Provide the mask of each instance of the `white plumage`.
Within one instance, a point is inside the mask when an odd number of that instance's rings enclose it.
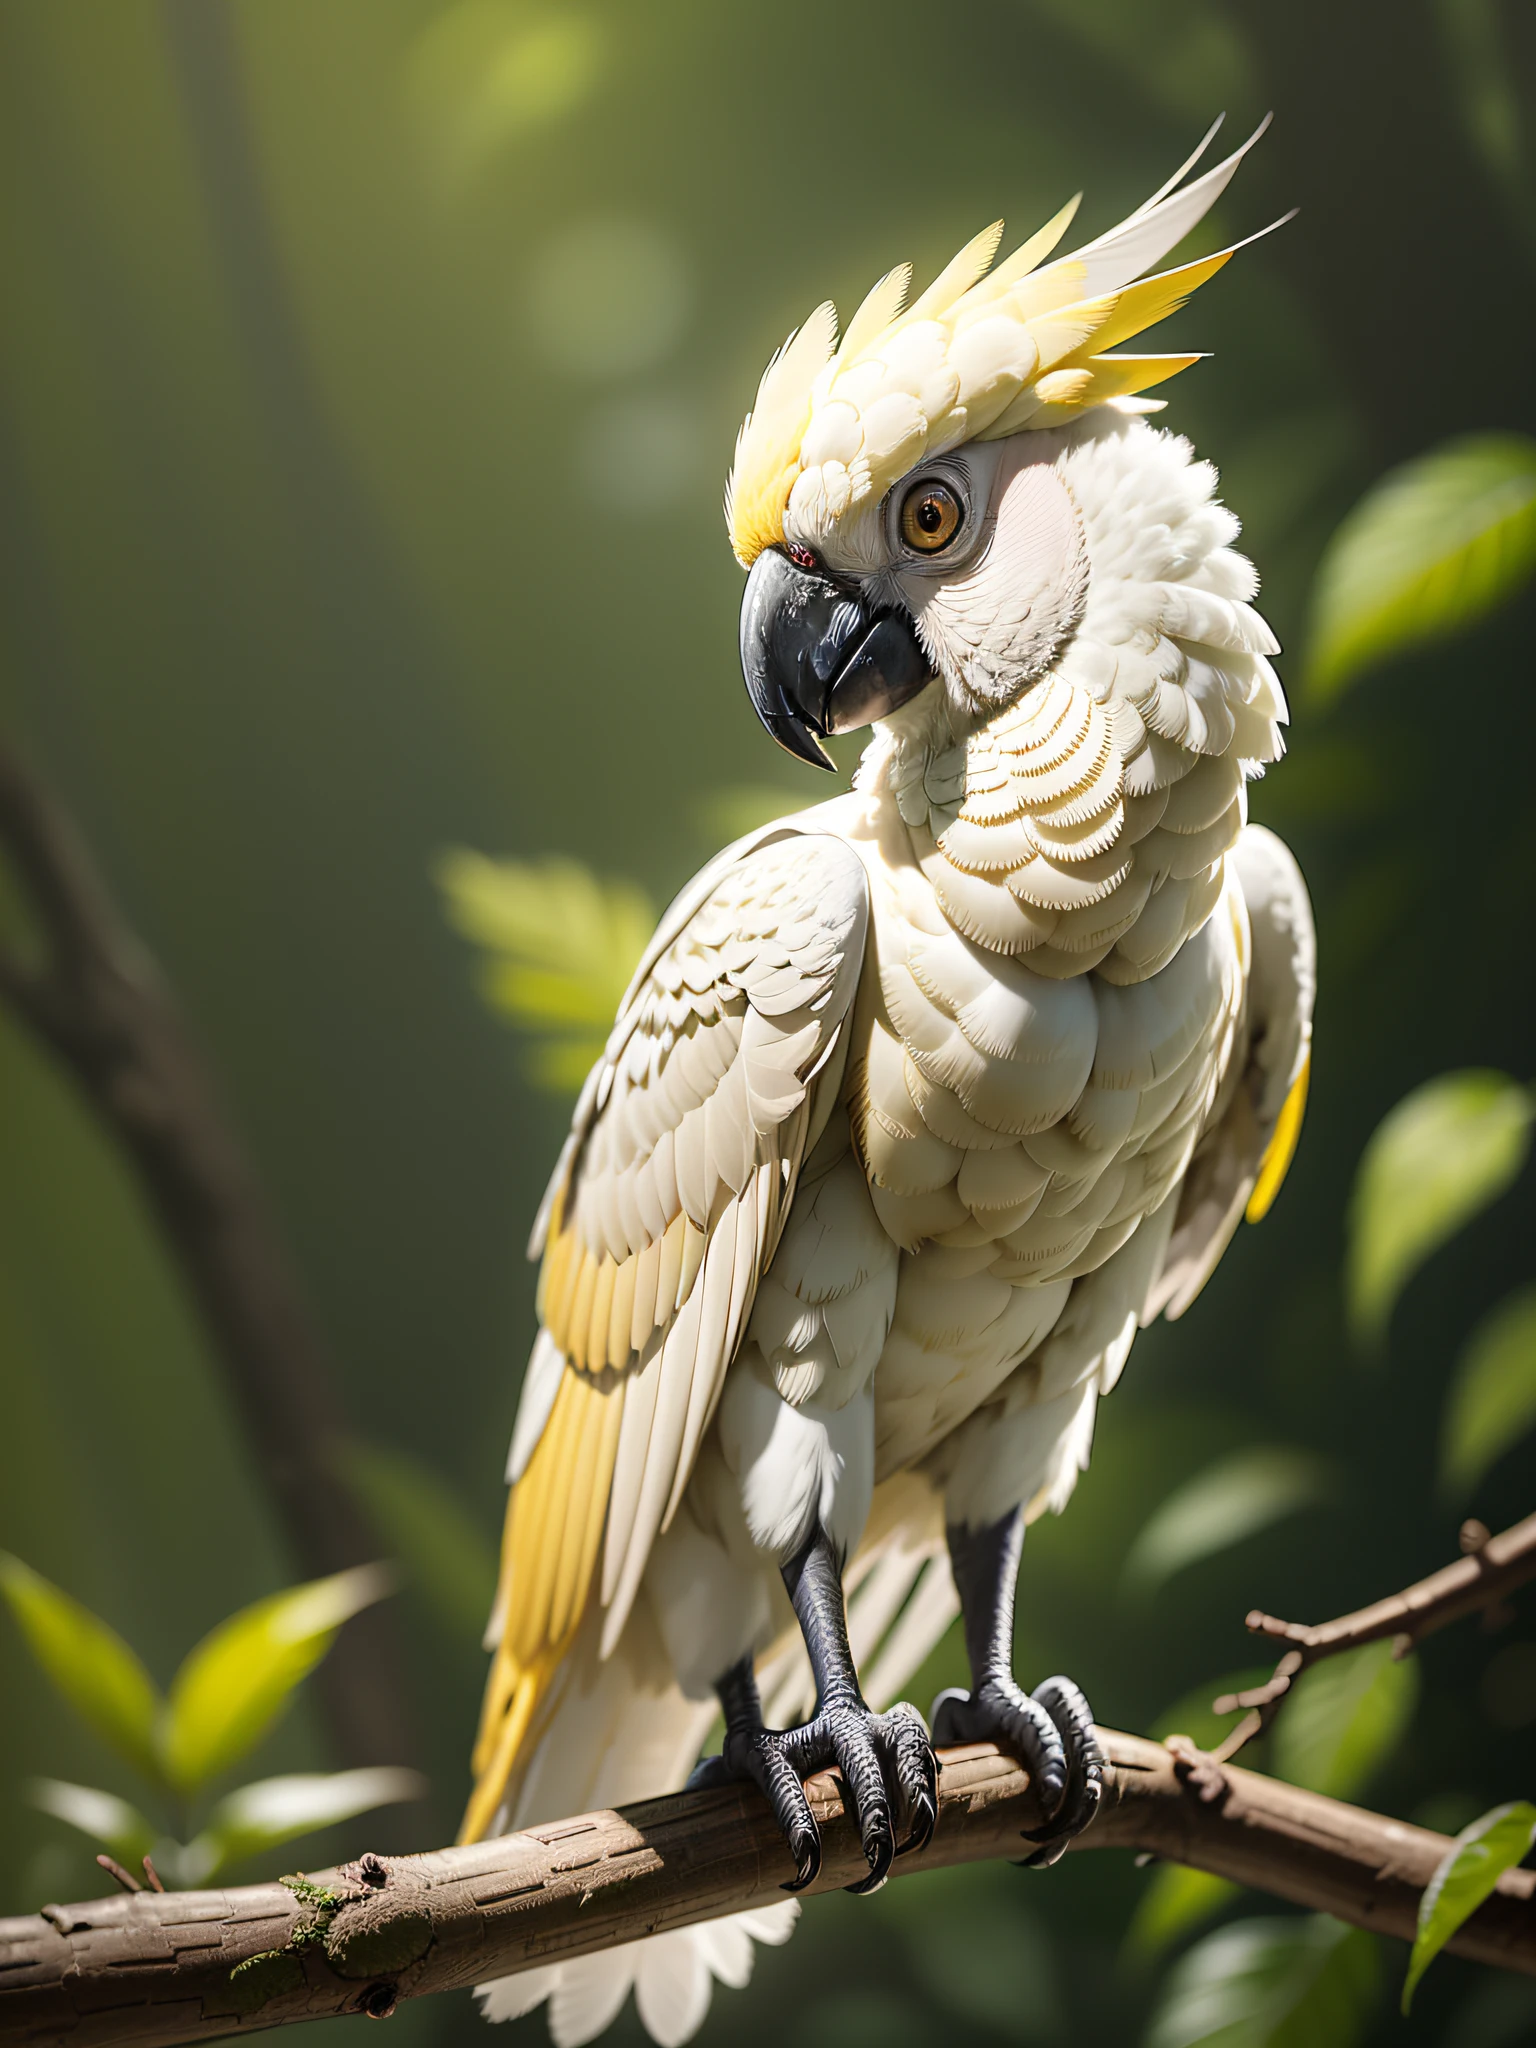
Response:
[[[1310,1033],[1314,957],[1305,888],[1281,843],[1246,823],[1246,781],[1280,756],[1284,703],[1236,526],[1186,444],[1111,401],[1080,419],[943,451],[947,473],[983,512],[964,563],[872,560],[871,515],[816,528],[828,570],[869,578],[911,617],[938,680],[879,725],[852,792],[728,848],[667,912],[582,1098],[539,1225],[542,1320],[513,1440],[508,1532],[470,1835],[680,1786],[714,1717],[713,1681],[755,1651],[770,1721],[807,1714],[814,1690],[778,1570],[818,1524],[846,1554],[850,1638],[872,1702],[892,1698],[956,1615],[943,1529],[1063,1506],[1089,1456],[1097,1401],[1118,1379],[1139,1324],[1194,1298],[1250,1201],[1267,1200],[1293,1138]],[[711,1981],[746,1982],[753,1941],[786,1938],[789,1904],[486,1987],[486,2014],[509,2018],[545,1998],[560,2048],[601,2032],[631,1987],[657,2041],[683,2041],[704,2015]],[[822,384],[796,474],[825,479],[875,432],[900,440],[893,379],[937,406],[952,365],[929,354],[921,300],[873,371],[871,350],[898,297],[885,285]],[[1071,301],[1121,282],[1169,248],[1231,174],[1231,162],[1079,253]],[[987,322],[950,323],[969,338],[963,375],[982,388]],[[933,303],[969,286],[992,247],[968,254]]]

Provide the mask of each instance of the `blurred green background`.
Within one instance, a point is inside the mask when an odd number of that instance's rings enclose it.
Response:
[[[1269,107],[1278,119],[1209,225],[1207,246],[1303,208],[1163,332],[1215,355],[1173,387],[1167,420],[1218,464],[1287,654],[1294,750],[1253,801],[1301,855],[1320,916],[1321,994],[1313,1101],[1296,1168],[1271,1221],[1243,1234],[1186,1323],[1144,1336],[1068,1517],[1031,1535],[1020,1597],[1020,1671],[1070,1670],[1108,1724],[1147,1730],[1255,1664],[1247,1608],[1320,1620],[1437,1566],[1469,1510],[1497,1528],[1533,1506],[1528,1443],[1457,1497],[1436,1482],[1446,1384],[1466,1331],[1530,1269],[1528,1183],[1418,1276],[1374,1365],[1348,1338],[1340,1279],[1348,1188],[1368,1133],[1411,1085],[1452,1066],[1535,1072],[1530,933],[1536,850],[1531,596],[1332,695],[1307,680],[1313,572],[1340,518],[1385,469],[1468,430],[1536,430],[1530,347],[1536,243],[1536,11],[1513,0],[782,0],[772,8],[696,0],[0,0],[0,718],[72,806],[213,1059],[303,1273],[356,1438],[436,1480],[489,1548],[533,1302],[521,1245],[566,1115],[485,1003],[432,876],[444,848],[574,857],[663,901],[735,826],[744,786],[807,802],[824,792],[757,728],[735,667],[739,587],[718,510],[733,433],[771,347],[824,295],[846,310],[898,259],[930,271],[999,212],[1019,238],[1082,185],[1089,233],[1141,202],[1223,107],[1235,140]],[[244,1453],[220,1374],[126,1172],[59,1071],[0,1016],[0,1542],[110,1618],[164,1681],[189,1644],[229,1610],[300,1576]],[[869,2044],[1139,2040],[1170,1952],[1125,1931],[1155,1874],[1097,1854],[1039,1876],[998,1867],[892,1885],[877,1901],[814,1900],[792,1945],[761,1956],[751,1994],[719,1993],[703,2041]],[[1448,1827],[1532,1788],[1536,1621],[1489,1636],[1470,1623],[1434,1640],[1361,1798]],[[413,1754],[433,1795],[304,1844],[300,1859],[437,1844],[455,1825],[483,1665],[460,1602],[418,1570],[395,1603],[408,1646]],[[87,1845],[22,1800],[29,1772],[133,1789],[109,1754],[64,1714],[0,1619],[0,1910],[100,1891]],[[1278,1450],[1309,1476],[1288,1518],[1163,1577],[1126,1582],[1124,1556],[1160,1503],[1229,1454]],[[1358,2037],[1493,2048],[1536,2030],[1526,1989],[1441,1961],[1404,2024],[1384,1991]],[[341,1763],[306,1696],[257,1759],[269,1772]],[[480,2038],[467,1997],[402,2009],[396,2033],[422,2045]]]

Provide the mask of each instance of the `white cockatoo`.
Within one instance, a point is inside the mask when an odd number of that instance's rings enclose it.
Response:
[[[1149,423],[1146,392],[1196,359],[1117,352],[1220,268],[1230,251],[1146,277],[1227,187],[1243,151],[1192,179],[1199,155],[1120,227],[1053,261],[1071,206],[994,269],[999,227],[978,235],[910,306],[906,267],[879,282],[842,333],[824,304],[772,360],[738,440],[726,515],[746,580],[740,646],[747,687],[768,731],[803,759],[824,760],[819,737],[874,724],[852,791],[729,846],[680,894],[652,939],[584,1091],[534,1234],[541,1318],[512,1439],[506,1533],[466,1839],[725,1777],[755,1779],[781,1822],[803,1888],[820,1856],[802,1778],[835,1762],[857,1816],[873,1889],[935,1821],[934,1750],[920,1713],[891,1699],[959,1614],[973,1685],[936,1703],[934,1737],[1008,1744],[1034,1773],[1048,1813],[1033,1860],[1050,1862],[1093,1813],[1102,1767],[1086,1702],[1060,1677],[1026,1690],[1011,1668],[1014,1581],[1027,1522],[1066,1503],[1139,1326],[1194,1299],[1243,1215],[1262,1215],[1286,1170],[1303,1109],[1314,983],[1313,924],[1300,872],[1275,836],[1246,822],[1246,783],[1281,756],[1285,705],[1237,526],[1187,442]],[[599,2034],[632,1988],[657,2042],[683,2042],[704,2017],[713,1981],[746,1982],[755,1941],[784,1940],[797,1907],[784,1903],[483,1986],[485,2013],[507,2019],[546,1999],[560,2048]],[[720,1708],[724,1752],[694,1770]]]

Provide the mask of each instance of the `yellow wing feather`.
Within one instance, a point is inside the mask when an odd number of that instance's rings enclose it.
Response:
[[[498,1607],[506,1618],[487,1686],[472,1764],[476,1783],[461,1828],[460,1841],[479,1840],[492,1824],[534,1714],[578,1628],[591,1589],[607,1507],[623,1405],[624,1382],[606,1386],[567,1366],[548,1420],[524,1474],[509,1495],[504,1534]]]
[[[1288,1093],[1261,1161],[1260,1170],[1245,1211],[1246,1220],[1252,1224],[1263,1220],[1279,1192],[1294,1156],[1304,1116],[1310,1073],[1309,1053]]]

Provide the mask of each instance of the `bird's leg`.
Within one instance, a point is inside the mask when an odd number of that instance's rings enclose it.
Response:
[[[946,1690],[933,1704],[934,1739],[941,1744],[991,1740],[1016,1751],[1034,1779],[1048,1823],[1029,1837],[1042,1845],[1026,1861],[1035,1868],[1053,1863],[1094,1815],[1101,1796],[1104,1760],[1095,1736],[1091,1711],[1079,1688],[1065,1677],[1050,1677],[1029,1694],[1015,1680],[1012,1667],[1015,1591],[1025,1527],[1022,1506],[989,1527],[973,1530],[952,1523],[947,1530],[952,1570],[960,1601],[973,1690]]]
[[[865,1894],[883,1885],[896,1854],[927,1845],[937,1816],[937,1766],[926,1726],[916,1709],[904,1702],[879,1715],[864,1703],[849,1645],[838,1557],[828,1537],[819,1529],[783,1569],[784,1581],[799,1622],[817,1687],[817,1705],[810,1722],[784,1732],[765,1728],[750,1654],[716,1684],[727,1724],[722,1754],[701,1764],[689,1783],[698,1786],[750,1778],[762,1789],[794,1855],[798,1877],[786,1890],[801,1891],[817,1877],[821,1859],[820,1834],[803,1788],[803,1779],[834,1764],[839,1769],[871,1875],[848,1889]],[[894,1813],[904,1806],[911,1820],[905,1840],[896,1843]]]

